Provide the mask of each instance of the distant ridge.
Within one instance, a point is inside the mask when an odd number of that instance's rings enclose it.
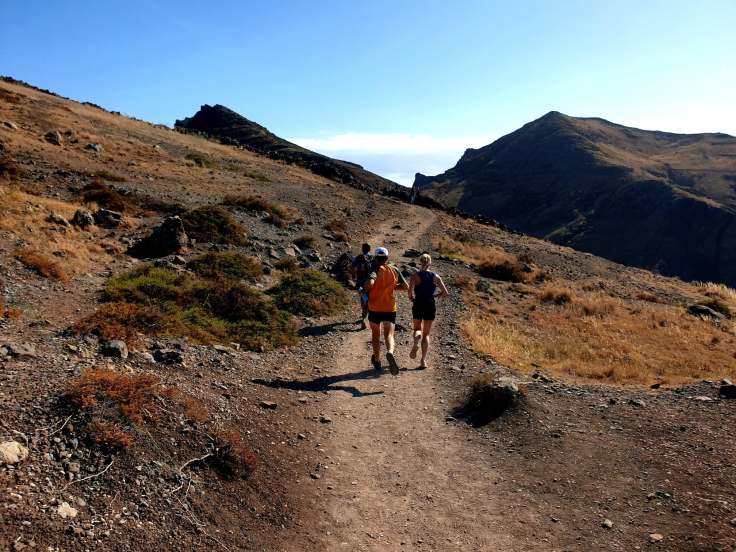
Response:
[[[519,231],[606,257],[615,261],[693,280],[713,280],[736,286],[736,138],[722,133],[686,134],[641,130],[620,125],[598,118],[575,118],[553,111],[482,148],[468,149],[454,167],[436,177],[417,174],[413,190],[422,198],[469,213],[493,218]]]
[[[191,117],[176,121],[175,128],[190,132],[197,132],[220,139],[222,142],[245,147],[253,151],[306,168],[317,174],[358,188],[372,190],[405,198],[408,194],[406,189],[389,180],[367,171],[357,164],[331,158],[299,146],[277,136],[264,127],[219,104],[212,106],[205,104]]]

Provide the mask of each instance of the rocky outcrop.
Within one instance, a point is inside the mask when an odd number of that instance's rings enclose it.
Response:
[[[135,257],[142,258],[155,258],[162,257],[181,252],[186,249],[188,240],[182,219],[176,215],[165,219],[159,227],[155,228],[151,234],[139,241],[129,249],[129,254]]]
[[[467,150],[455,167],[433,178],[418,174],[413,189],[418,202],[436,201],[445,207],[495,219],[519,231],[605,257],[615,261],[693,280],[710,280],[736,285],[736,138],[723,134],[684,135],[633,129],[595,118],[575,118],[552,112],[483,148]]]
[[[175,127],[182,131],[195,132],[219,139],[222,143],[240,146],[275,159],[301,166],[323,177],[350,185],[358,188],[381,192],[408,199],[408,190],[397,184],[363,169],[360,165],[328,157],[299,146],[275,135],[262,126],[221,105],[203,105],[194,116],[176,121]]]

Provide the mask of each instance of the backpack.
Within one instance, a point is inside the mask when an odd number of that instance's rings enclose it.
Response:
[[[356,270],[356,275],[358,279],[366,280],[368,276],[372,270],[372,256],[369,254],[362,254],[357,256],[356,257],[354,263]]]

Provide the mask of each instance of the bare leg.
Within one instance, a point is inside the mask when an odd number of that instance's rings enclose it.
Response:
[[[373,359],[380,359],[380,325],[370,321],[372,343]]]
[[[388,353],[393,353],[395,344],[394,339],[394,331],[395,325],[389,322],[384,322],[384,339]]]
[[[422,353],[420,366],[426,367],[426,358],[428,351],[430,343],[430,332],[432,327],[433,321],[424,320],[422,324],[422,340],[421,345]]]
[[[414,319],[413,322],[413,344],[412,348],[410,352],[410,358],[415,359],[419,348],[419,344],[422,338],[422,321]]]

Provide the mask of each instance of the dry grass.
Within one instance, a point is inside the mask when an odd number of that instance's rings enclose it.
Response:
[[[232,206],[244,209],[249,211],[264,212],[267,214],[266,221],[280,228],[286,228],[291,224],[302,224],[303,220],[298,210],[280,203],[268,200],[259,195],[250,195],[232,196],[226,197],[223,201],[224,205]]]
[[[214,440],[214,454],[208,459],[207,464],[214,469],[223,477],[227,479],[246,478],[252,474],[259,464],[259,458],[248,445],[239,432],[232,430],[223,430],[216,434]]]
[[[723,284],[708,282],[696,282],[695,284],[702,293],[707,296],[719,296],[733,305],[736,305],[736,289],[731,288]]]
[[[34,271],[38,274],[46,278],[59,281],[67,281],[68,277],[60,263],[53,259],[37,251],[25,249],[15,253],[15,257],[26,267]]]
[[[325,229],[333,233],[342,233],[344,234],[347,230],[347,222],[343,219],[333,219],[324,225]]]
[[[10,186],[0,184],[0,230],[10,233],[15,240],[24,244],[24,250],[34,251],[57,262],[69,277],[88,272],[95,266],[106,266],[110,261],[111,255],[117,254],[118,246],[110,240],[98,237],[95,229],[84,231],[71,227],[64,228],[46,221],[50,211],[59,214],[70,220],[80,205],[29,194]]]
[[[492,315],[487,307],[482,307],[463,324],[475,350],[492,356],[501,363],[523,371],[530,371],[539,368],[556,375],[574,379],[621,384],[676,383],[693,382],[705,378],[736,377],[736,339],[733,324],[718,325],[687,315],[684,308],[677,306],[619,300],[600,293],[549,288],[539,295],[540,304],[529,303],[529,309],[515,309],[512,316]],[[526,312],[526,318],[520,317],[520,312]]]
[[[513,255],[493,246],[487,246],[461,233],[453,238],[445,236],[435,240],[434,247],[440,254],[475,266],[478,273],[483,277],[512,282],[525,282],[534,280],[538,273],[531,271]]]

